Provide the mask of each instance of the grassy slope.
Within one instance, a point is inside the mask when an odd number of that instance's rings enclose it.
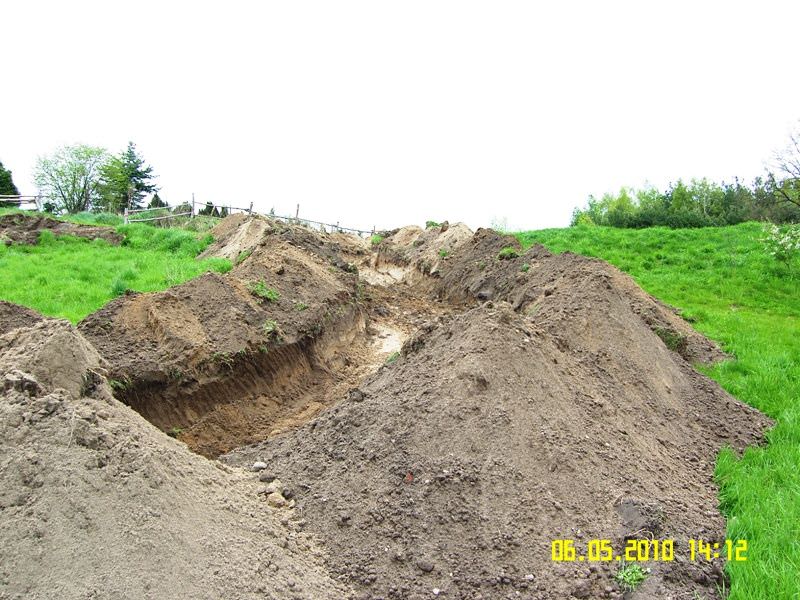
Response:
[[[769,434],[767,447],[748,449],[740,459],[727,450],[718,457],[717,474],[721,487],[721,506],[728,519],[728,538],[749,540],[748,562],[729,563],[732,599],[800,599],[800,269],[790,272],[763,253],[759,241],[761,230],[759,224],[749,223],[731,227],[688,230],[663,229],[627,230],[604,228],[576,228],[525,232],[516,235],[526,247],[537,241],[556,252],[567,251],[603,258],[631,274],[643,288],[655,296],[682,309],[685,316],[696,319],[694,327],[719,342],[738,359],[704,370],[729,392],[776,419],[777,425]]]
[[[207,246],[211,238],[176,229],[160,229],[144,225],[129,225],[117,227],[127,237],[121,246],[113,246],[102,240],[91,241],[67,236],[56,238],[49,232],[43,233],[37,246],[0,246],[0,299],[28,306],[50,316],[67,318],[73,322],[78,321],[127,289],[138,291],[156,291],[178,284],[209,270],[225,272],[231,268],[230,262],[222,259],[195,260],[195,256]],[[76,220],[87,222],[85,218]]]

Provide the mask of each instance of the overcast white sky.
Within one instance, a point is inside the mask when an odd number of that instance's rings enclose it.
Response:
[[[800,116],[797,37],[800,2],[636,2],[426,1],[157,2],[24,1],[3,4],[2,91],[0,95],[0,158],[23,193],[36,193],[31,176],[36,157],[66,143],[88,143],[120,152],[131,139],[158,174],[163,198],[173,204],[192,198],[256,207],[286,215],[299,203],[301,216],[371,229],[448,219],[477,227],[505,218],[512,229],[568,225],[572,208],[594,194],[648,181],[660,187],[677,178],[752,179]]]

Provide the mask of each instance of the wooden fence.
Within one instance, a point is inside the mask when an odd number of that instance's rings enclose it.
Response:
[[[215,205],[208,203],[198,203],[193,200],[191,204],[187,203],[175,206],[129,210],[124,211],[125,223],[134,223],[155,222],[169,220],[179,217],[189,217],[206,216],[214,218],[223,218],[228,215],[237,213],[256,214],[289,223],[310,227],[315,226],[325,231],[354,234],[361,236],[367,236],[375,234],[375,227],[370,231],[341,226],[338,222],[334,224],[299,218],[299,204],[294,217],[283,216],[272,213],[259,213],[253,210],[253,203],[247,208],[235,207],[224,205]],[[201,215],[200,211],[208,207],[212,207],[217,214],[205,214]],[[224,217],[221,212],[225,212]]]
[[[37,211],[42,211],[42,196],[20,195],[0,195],[0,206],[15,206],[21,209],[23,205],[35,205]]]

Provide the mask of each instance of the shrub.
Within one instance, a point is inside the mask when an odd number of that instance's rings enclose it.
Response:
[[[794,260],[800,255],[800,225],[792,225],[781,228],[773,224],[767,224],[764,229],[764,236],[762,240],[765,250],[772,257],[788,266]]]
[[[626,565],[621,567],[613,579],[627,592],[633,592],[640,584],[646,580],[651,570],[643,568],[637,564]]]
[[[446,258],[450,255],[450,251],[444,248],[443,248],[439,250],[438,255],[442,258]]]
[[[425,224],[426,229],[441,227],[441,224],[435,221],[429,220],[430,221],[426,221],[426,226]]]
[[[262,329],[264,333],[268,338],[276,334],[278,330],[278,326],[276,320],[266,320],[263,324]]]
[[[520,255],[519,254],[516,248],[510,246],[504,248],[499,252],[498,257],[501,260],[508,260],[516,258]]]
[[[370,240],[372,245],[377,245],[381,243],[385,238],[379,234],[375,234],[371,236]]]
[[[247,283],[248,290],[254,295],[269,302],[273,302],[279,300],[279,294],[276,290],[269,288],[263,280],[261,280],[254,282]]]

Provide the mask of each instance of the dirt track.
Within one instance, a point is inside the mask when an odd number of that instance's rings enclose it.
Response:
[[[94,387],[78,386],[64,402],[93,402],[98,393],[125,424],[147,438],[149,451],[170,459],[147,503],[164,503],[170,528],[197,521],[210,546],[182,537],[180,548],[204,561],[217,561],[210,547],[235,543],[232,560],[249,551],[254,558],[250,575],[236,566],[234,579],[216,573],[208,597],[388,598],[615,598],[623,595],[612,579],[618,564],[553,563],[549,558],[552,538],[609,539],[619,549],[627,537],[672,539],[684,549],[688,539],[723,540],[725,522],[719,513],[712,469],[719,447],[757,444],[768,421],[695,371],[690,363],[718,360],[725,356],[670,309],[643,293],[630,278],[603,262],[568,254],[554,256],[539,246],[523,254],[514,240],[484,229],[473,234],[461,225],[423,230],[412,227],[394,231],[376,248],[345,235],[323,234],[266,220],[231,217],[220,224],[208,253],[232,258],[238,265],[226,276],[209,274],[161,293],[123,296],[86,319],[72,335],[97,352]],[[716,597],[721,564],[690,563],[683,554],[676,562],[652,564],[653,574],[632,598]],[[8,305],[9,325],[0,341],[0,358],[48,390],[59,382],[30,366],[25,350],[55,323]],[[228,528],[244,532],[256,513],[272,529],[312,534],[283,553],[269,539],[221,537],[213,502],[201,498],[227,486]],[[32,550],[13,535],[27,519],[24,507],[55,500],[49,489],[4,508],[0,542],[11,544],[20,561]],[[137,548],[146,543],[150,551],[123,569],[133,573],[178,550],[170,539],[131,523]],[[7,444],[10,457],[51,451],[46,433],[24,410],[27,435]],[[181,460],[199,472],[223,472],[235,485],[204,476],[191,478],[194,508],[173,500],[174,486],[184,489]],[[233,469],[190,453],[101,392],[108,381],[118,399],[202,455],[220,458]],[[48,597],[28,576],[14,575],[3,564],[0,599],[29,589]],[[290,573],[307,570],[308,583],[281,577],[258,593],[270,563],[285,560]],[[98,490],[117,512],[127,501],[112,488],[85,478],[75,492]],[[8,384],[3,406],[38,402],[42,392],[25,392],[26,384]],[[75,570],[99,574],[122,564],[99,560]],[[251,290],[259,280],[278,296],[268,301]],[[45,555],[62,552],[57,535],[43,545]],[[241,471],[257,462],[265,463],[257,474]],[[94,510],[85,508],[80,518],[93,523]],[[27,489],[24,481],[9,483],[9,490]],[[79,518],[65,514],[65,532]],[[136,459],[139,448],[131,448],[124,460]],[[67,338],[46,338],[57,348]],[[107,461],[91,473],[107,474]],[[151,597],[167,597],[159,587]]]

